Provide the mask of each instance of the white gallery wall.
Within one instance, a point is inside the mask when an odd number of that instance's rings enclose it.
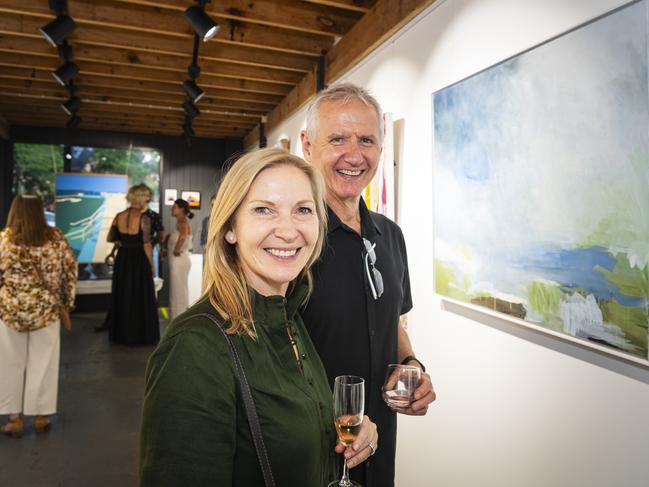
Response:
[[[436,3],[343,79],[369,87],[397,123],[396,138],[399,177],[398,218],[407,242],[414,303],[409,329],[417,353],[429,369],[439,397],[424,418],[400,417],[397,462],[397,486],[488,487],[645,487],[649,485],[649,370],[502,320],[441,302],[433,293],[433,229],[431,93],[626,3],[619,0],[443,0]],[[268,135],[269,147],[285,136],[291,139],[291,151],[301,155],[299,132],[305,122],[302,110]]]

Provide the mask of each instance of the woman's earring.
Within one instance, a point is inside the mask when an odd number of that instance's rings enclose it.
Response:
[[[230,244],[234,244],[236,242],[236,238],[233,232],[232,231],[228,231],[225,236],[226,241],[230,243]]]

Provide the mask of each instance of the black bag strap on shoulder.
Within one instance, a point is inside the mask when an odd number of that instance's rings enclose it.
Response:
[[[225,330],[214,317],[206,313],[202,313],[194,316],[206,318],[213,322],[222,333],[225,338],[235,365],[235,372],[239,380],[245,409],[255,448],[264,479],[264,483],[266,487],[275,487],[275,481],[272,473],[271,464],[263,438],[259,420],[252,394],[244,369],[234,344]]]

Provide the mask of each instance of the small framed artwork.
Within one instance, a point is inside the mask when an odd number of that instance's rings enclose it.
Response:
[[[193,209],[200,209],[201,205],[201,195],[199,191],[181,191],[181,198],[189,203],[189,207]]]
[[[173,206],[174,203],[177,198],[178,200],[178,190],[176,189],[165,189],[164,197],[165,205],[166,206]]]

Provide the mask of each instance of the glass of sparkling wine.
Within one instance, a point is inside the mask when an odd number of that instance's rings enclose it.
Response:
[[[356,376],[339,376],[335,378],[334,387],[334,404],[333,404],[336,428],[340,442],[347,447],[352,446],[360,430],[364,414],[364,379]],[[343,460],[343,473],[341,479],[330,483],[328,487],[362,487],[358,483],[350,480],[346,460]]]
[[[399,364],[389,364],[387,369],[385,382],[384,382],[382,395],[385,402],[392,409],[398,411],[405,411],[409,409],[414,397],[414,393],[420,381],[421,375],[421,371],[419,367]]]

